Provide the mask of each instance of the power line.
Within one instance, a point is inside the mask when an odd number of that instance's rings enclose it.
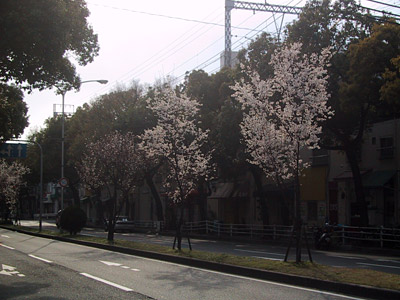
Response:
[[[384,15],[388,15],[393,16],[394,19],[399,20],[400,20],[399,18],[395,18],[400,16],[399,14],[395,14],[390,12],[387,12],[385,11],[372,8],[365,7],[360,5],[358,5],[358,7],[369,11],[372,11],[380,13]],[[380,18],[377,16],[372,16],[375,18]]]
[[[177,20],[189,22],[199,23],[202,24],[215,26],[224,27],[224,24],[217,23],[198,20],[185,18],[181,17],[167,15],[152,13],[151,12],[139,11],[131,9],[124,8],[106,5],[87,2],[87,3],[95,6],[107,8],[117,10],[124,11],[132,13],[142,14],[156,17],[160,17],[165,18]],[[248,28],[238,28],[237,26],[237,29],[252,30]]]
[[[133,13],[139,13],[153,16],[162,17],[184,21],[188,21],[206,25],[225,26],[218,23],[212,22],[194,20],[190,19],[158,14],[145,12],[122,8],[104,5],[92,4],[94,5],[112,9],[121,10]],[[171,56],[186,46],[186,45],[176,50],[177,49],[168,50],[168,52],[161,57],[149,67],[146,63],[158,55],[161,51],[152,56],[152,57],[138,66],[144,66],[139,69],[136,66],[134,74],[142,74],[158,62]],[[246,30],[250,32],[257,32],[250,37],[252,38],[271,25],[272,23],[267,24],[263,29],[259,30],[257,29],[272,18],[272,16],[265,21],[256,27],[254,28],[246,28],[235,26],[231,27],[235,29]],[[191,70],[196,69],[200,67],[204,68],[214,63],[219,60],[220,52],[219,52],[213,56],[197,66]],[[131,70],[122,77],[134,77]],[[239,43],[243,38],[235,42],[234,44],[240,44],[235,48],[242,46],[245,42]],[[203,52],[224,37],[221,38],[204,49],[199,53]],[[176,51],[164,58],[165,55],[174,50]],[[193,58],[188,60],[184,63],[178,66],[180,67],[189,61],[195,58],[194,56]],[[185,76],[186,72],[184,74],[179,76],[178,78]],[[294,1],[295,0],[291,0],[289,4]],[[198,56],[199,52],[195,55]],[[174,42],[180,39],[178,38]],[[143,70],[145,66],[147,68]],[[98,94],[101,91],[97,91]],[[165,49],[169,47],[168,45]],[[168,73],[169,75],[172,71]],[[301,3],[302,1],[297,2]]]
[[[188,39],[189,39],[195,36],[197,38],[205,34],[211,28],[200,34],[196,34],[204,29],[206,25],[202,24],[204,25],[196,31],[196,26],[192,27],[161,50],[156,53],[141,63],[130,70],[113,82],[114,84],[120,81],[125,81],[128,77],[133,78],[145,72],[150,68],[162,61],[166,59],[189,44]],[[217,10],[209,14],[205,19],[206,19],[214,15]],[[96,92],[99,93],[107,89],[107,87],[103,87],[103,88]],[[182,43],[186,44],[176,50],[176,46],[177,47],[183,44]],[[218,17],[214,17],[213,20],[217,19]],[[171,51],[175,51],[172,54]],[[152,62],[149,64],[147,63]]]
[[[368,0],[366,1],[372,2],[374,3],[383,5],[395,8],[399,8],[400,10],[400,6],[392,4],[379,1],[373,0]]]

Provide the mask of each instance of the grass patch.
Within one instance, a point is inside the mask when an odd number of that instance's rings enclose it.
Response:
[[[237,256],[223,253],[219,253],[200,251],[195,250],[191,251],[185,249],[181,251],[175,250],[170,247],[152,244],[140,243],[132,241],[122,240],[115,240],[113,244],[117,246],[140,250],[180,256],[219,263],[254,268],[288,274],[297,275],[336,282],[349,283],[370,286],[387,289],[400,290],[400,275],[391,274],[372,270],[328,266],[315,263],[305,262],[298,264],[294,262],[285,262],[254,258],[254,257]],[[102,244],[111,244],[108,240],[104,238],[81,235],[71,236],[66,232],[42,230],[41,234],[52,236],[60,236],[73,239]],[[9,229],[21,229],[26,231],[39,233],[37,229],[27,227],[8,225]]]

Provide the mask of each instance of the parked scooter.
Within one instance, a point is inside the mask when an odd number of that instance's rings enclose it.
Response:
[[[329,250],[332,246],[332,237],[334,229],[333,226],[328,223],[325,223],[324,227],[318,229],[315,235],[315,247],[316,249],[320,249]]]

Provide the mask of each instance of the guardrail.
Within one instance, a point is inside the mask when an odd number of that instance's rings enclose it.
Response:
[[[47,219],[54,219],[56,217],[57,213],[43,213],[42,216],[42,218]],[[34,220],[39,220],[40,216],[40,214],[34,214],[33,217]]]
[[[147,221],[135,220],[134,222],[133,220],[134,226],[134,227],[138,229],[153,230],[157,232],[161,232],[163,230],[164,226],[164,222],[160,221]]]
[[[199,222],[189,222],[185,223],[185,230],[191,234],[195,234],[215,235],[219,237],[238,237],[259,238],[275,240],[282,240],[289,239],[292,233],[293,226],[273,225],[243,224],[228,224],[212,221],[201,221]],[[334,226],[332,236],[337,244],[346,245],[354,244],[384,247],[400,247],[400,228],[366,227],[340,226]],[[312,226],[306,226],[306,233],[308,240],[313,241],[318,227]]]

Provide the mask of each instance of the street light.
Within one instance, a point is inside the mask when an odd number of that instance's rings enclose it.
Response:
[[[66,91],[65,90],[61,92],[62,98],[62,127],[61,144],[62,149],[61,162],[61,180],[64,180],[64,126],[65,120],[64,107],[64,103]],[[105,80],[101,79],[102,80],[90,80],[82,81],[81,84],[85,83],[96,82],[102,84],[107,84],[109,80]],[[62,184],[61,187],[61,210],[65,209],[64,208],[64,184]]]

